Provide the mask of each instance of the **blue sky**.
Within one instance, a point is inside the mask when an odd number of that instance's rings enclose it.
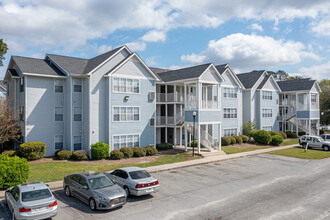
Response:
[[[295,75],[299,75],[316,79],[330,78],[330,2],[326,0],[279,0],[275,1],[263,0],[212,0],[170,0],[166,1],[144,0],[69,0],[0,0],[0,37],[8,44],[9,50],[5,56],[4,67],[0,67],[0,80],[4,75],[11,55],[16,55],[43,58],[47,52],[71,56],[90,58],[125,44],[133,51],[137,52],[144,61],[150,66],[168,68],[172,69],[212,62],[216,64],[229,63],[237,73],[260,69],[276,71],[280,69]]]

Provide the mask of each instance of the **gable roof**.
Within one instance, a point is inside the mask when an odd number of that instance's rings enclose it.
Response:
[[[285,80],[287,81],[277,81],[278,84],[282,91],[283,92],[298,91],[302,91],[311,90],[313,86],[316,81],[317,80],[312,80],[308,78],[307,79]]]
[[[209,67],[212,64],[210,63],[206,63],[208,64],[204,64],[196,66],[179,69],[175,70],[163,71],[164,72],[159,71],[158,70],[162,70],[158,68],[153,68],[151,69],[155,74],[156,72],[155,71],[158,71],[158,73],[157,74],[162,81],[166,82],[182,80],[187,79],[192,79],[200,77]]]
[[[4,90],[5,91],[7,91],[7,89],[6,85],[5,85],[3,80],[0,80],[0,88]]]
[[[279,86],[272,75],[266,75],[262,82],[260,83],[257,89],[260,89],[258,90],[262,89],[268,80],[272,80],[274,83],[276,87],[280,92],[281,90]]]
[[[223,65],[219,65],[215,66],[218,71],[221,75],[224,74],[227,69],[231,70],[229,72],[233,79],[238,85],[240,87],[244,89],[246,88],[244,86],[237,76],[229,64],[221,64]]]
[[[18,67],[21,71],[23,73],[41,74],[51,76],[64,76],[64,75],[56,66],[52,64],[47,60],[26,57],[16,56],[12,56],[12,58]]]
[[[263,70],[257,71],[255,70],[247,73],[237,74],[237,76],[246,89],[251,89],[259,79],[265,71]]]
[[[215,66],[219,73],[222,74],[224,73],[228,66],[228,64],[221,64],[223,65],[219,65]]]
[[[120,50],[126,46],[122,46],[115,49],[102,54],[93,58],[89,59],[65,56],[52,54],[47,54],[46,57],[48,57],[67,72],[70,74],[81,74],[79,75],[87,74],[93,70],[113,55]]]

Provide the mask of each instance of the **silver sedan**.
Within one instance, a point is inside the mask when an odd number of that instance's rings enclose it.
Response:
[[[130,195],[140,196],[157,192],[160,188],[158,180],[153,177],[145,170],[141,168],[137,167],[126,167],[111,171],[110,171],[103,173],[107,176],[112,180],[122,187],[123,187],[126,192],[127,196]]]
[[[101,209],[111,209],[122,206],[126,204],[126,193],[121,187],[116,184],[103,174],[99,172],[93,171],[85,171],[87,172],[76,173],[68,175],[64,177],[63,186],[66,196],[71,196],[71,195],[88,204],[92,210]]]
[[[6,190],[5,195],[5,202],[9,208],[12,213],[12,219],[44,219],[53,217],[57,215],[58,208],[56,200],[46,184],[40,182],[38,183],[22,184],[10,188]]]

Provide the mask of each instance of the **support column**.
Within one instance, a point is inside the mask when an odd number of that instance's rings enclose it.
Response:
[[[200,125],[201,124],[197,123],[197,133],[198,147],[198,154],[200,154],[200,143],[201,139],[200,134]]]
[[[188,137],[187,130],[187,124],[184,124],[185,140],[185,152],[187,152],[187,141]]]
[[[177,144],[177,127],[174,127],[174,148],[176,148]]]
[[[296,136],[298,137],[299,126],[298,125],[298,119],[296,117]]]
[[[218,138],[219,142],[219,151],[221,151],[222,144],[221,141],[221,124],[218,124],[219,140]]]
[[[179,129],[180,131],[179,135],[180,134],[179,140],[180,144],[179,142],[180,146],[182,146],[182,125]]]
[[[166,125],[165,130],[165,143],[169,142],[168,141],[168,129]]]
[[[309,135],[313,135],[311,133],[311,119],[309,119],[308,122],[309,123],[308,127],[309,131]]]

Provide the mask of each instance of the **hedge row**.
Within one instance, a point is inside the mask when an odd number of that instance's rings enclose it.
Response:
[[[227,146],[231,144],[232,144],[232,145],[237,143],[238,144],[246,143],[251,139],[248,136],[244,135],[234,135],[230,137],[222,137],[221,140],[222,146]]]
[[[156,149],[159,151],[173,149],[173,145],[170,143],[159,143],[161,144],[156,144]]]
[[[157,149],[150,145],[142,148],[140,147],[133,147],[132,149],[127,147],[120,148],[119,150],[114,150],[110,152],[110,159],[115,160],[119,160],[125,158],[136,157],[140,157],[156,155],[158,151],[157,150]]]
[[[285,132],[288,138],[297,138],[297,135],[295,130],[288,130]],[[306,133],[305,131],[298,131],[298,136],[302,136],[307,134]]]
[[[285,132],[268,131],[268,132],[264,130],[255,130],[250,133],[253,138],[257,143],[267,145],[267,144],[276,145],[280,145],[283,141],[284,138],[286,138],[286,134],[283,133]]]

